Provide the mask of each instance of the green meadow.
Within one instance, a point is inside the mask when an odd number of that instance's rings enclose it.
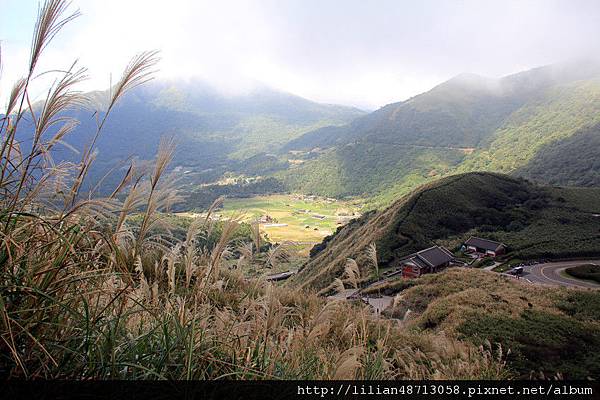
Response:
[[[361,204],[360,200],[343,201],[319,197],[296,195],[270,195],[248,198],[233,198],[225,200],[223,208],[218,214],[225,217],[238,217],[245,221],[257,220],[263,216],[268,216],[272,218],[272,222],[260,223],[261,230],[266,233],[271,241],[279,242],[292,241],[307,245],[311,245],[320,242],[324,237],[333,233],[337,228],[352,218],[358,217]]]

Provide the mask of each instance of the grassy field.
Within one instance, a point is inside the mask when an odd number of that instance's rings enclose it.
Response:
[[[405,328],[429,334],[442,332],[446,335],[480,344],[490,341],[494,347],[500,345],[513,376],[527,379],[532,372],[538,376],[552,377],[559,373],[566,379],[585,379],[600,374],[600,358],[597,352],[589,350],[600,344],[600,337],[597,333],[600,322],[599,292],[558,288],[550,290],[479,270],[458,268],[451,268],[439,274],[432,274],[413,280],[398,279],[381,288],[396,294],[396,301],[391,309],[386,310],[385,315],[403,318],[408,314],[405,324]]]
[[[353,216],[358,218],[359,201],[345,201],[297,195],[271,195],[248,198],[234,198],[225,200],[223,210],[217,213],[222,216],[241,216],[244,221],[251,221],[267,215],[271,217],[274,221],[260,224],[261,230],[267,234],[270,240],[275,242],[292,241],[309,246],[322,241],[324,237],[333,233],[337,228]]]

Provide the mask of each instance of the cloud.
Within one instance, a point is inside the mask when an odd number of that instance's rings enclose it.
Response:
[[[91,78],[84,89],[107,88],[111,72],[114,79],[136,52],[149,49],[162,49],[161,76],[170,78],[197,76],[209,80],[228,92],[243,91],[257,81],[319,101],[349,104],[372,108],[413,96],[458,73],[473,72],[490,76],[500,76],[528,68],[597,52],[597,38],[600,33],[600,3],[594,0],[466,1],[422,1],[296,0],[210,1],[172,0],[166,1],[80,0],[73,3],[84,15],[66,29],[46,54],[44,68],[65,68],[75,58],[90,69]],[[13,80],[27,60],[28,43],[16,39],[18,27],[12,24],[7,31],[0,29],[0,38],[9,37],[3,44],[4,70],[0,99],[4,99],[6,81]],[[11,0],[10,5],[22,17],[25,13],[21,1]],[[32,13],[30,27],[35,17]]]

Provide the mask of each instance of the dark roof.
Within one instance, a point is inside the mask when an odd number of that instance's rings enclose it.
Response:
[[[420,268],[429,268],[430,266],[418,257],[416,256],[414,256],[406,260],[406,263],[410,263]]]
[[[475,237],[471,237],[464,243],[469,246],[473,246],[479,248],[492,251],[496,251],[501,246],[505,246],[502,243],[486,239]]]
[[[410,263],[421,268],[434,268],[455,259],[452,253],[443,247],[439,246],[434,246],[427,249],[422,250],[416,253],[411,254],[399,262],[402,263]]]
[[[432,267],[436,267],[443,264],[453,260],[454,258],[452,254],[446,249],[442,247],[438,246],[433,246],[433,247],[423,250],[416,253],[417,257],[424,261]]]

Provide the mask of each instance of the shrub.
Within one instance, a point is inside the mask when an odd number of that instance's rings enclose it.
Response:
[[[557,303],[558,308],[568,315],[581,320],[585,320],[600,321],[600,293],[597,291],[572,291],[566,296],[560,299]]]
[[[526,378],[533,374],[541,372],[548,377],[559,374],[568,379],[584,379],[600,375],[600,354],[594,350],[600,345],[600,338],[597,334],[598,327],[583,323],[564,316],[530,310],[526,310],[517,319],[506,316],[480,313],[471,314],[459,328],[460,333],[471,338],[476,342],[489,341],[493,343],[501,343],[502,347],[511,351],[507,359],[508,364],[518,372],[519,376]]]
[[[568,268],[564,271],[568,274],[574,277],[579,279],[590,280],[600,283],[600,266],[591,264],[582,265]]]

